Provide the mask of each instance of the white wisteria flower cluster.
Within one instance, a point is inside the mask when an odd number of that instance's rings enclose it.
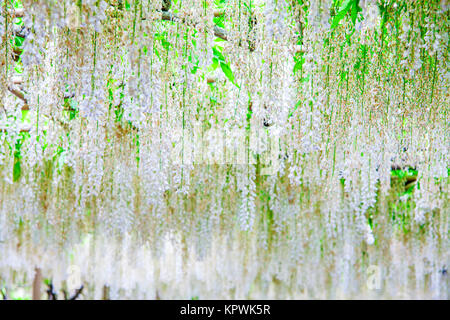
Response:
[[[55,291],[70,288],[75,270],[84,286],[82,298],[259,298],[450,298],[447,270],[450,266],[449,207],[450,130],[449,125],[449,7],[446,1],[270,0],[193,0],[163,1],[119,0],[19,0],[2,2],[0,24],[0,289],[12,291],[22,285],[29,294],[37,270],[51,281]],[[376,270],[378,288],[373,289],[370,270]]]

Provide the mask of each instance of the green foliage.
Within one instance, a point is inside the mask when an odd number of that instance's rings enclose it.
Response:
[[[14,158],[13,175],[13,181],[16,182],[20,179],[21,173],[20,157],[15,154]]]
[[[412,194],[414,190],[416,185],[419,190],[420,188],[420,184],[416,181],[418,173],[418,171],[414,169],[410,168],[403,170],[400,169],[391,171],[391,175],[392,179],[398,181],[398,183],[402,186],[400,190],[401,191],[397,193],[398,198],[399,197],[407,196]]]
[[[16,36],[14,38],[10,40],[11,45],[18,47],[22,47],[22,46],[24,42],[24,38]]]
[[[391,175],[400,178],[404,178],[408,176],[417,176],[418,172],[417,170],[411,168],[407,168],[409,169],[403,170],[399,169],[391,171]]]
[[[56,151],[53,157],[53,161],[57,164],[58,173],[60,174],[62,171],[64,165],[66,154],[65,149],[60,146],[58,146]]]
[[[75,119],[78,113],[78,105],[75,99],[69,98],[65,98],[64,101],[64,105],[65,113],[67,113],[69,120],[69,121]]]
[[[359,5],[359,0],[345,0],[340,7],[339,11],[338,12],[334,17],[331,26],[332,29],[336,28],[339,24],[342,19],[350,12],[351,19],[353,24],[357,23],[356,22],[357,17],[358,13],[362,11],[362,9]]]
[[[13,176],[13,182],[17,182],[20,179],[22,171],[21,168],[21,148],[23,143],[25,139],[29,137],[29,133],[21,133],[20,136],[15,145],[14,154]]]
[[[236,84],[235,79],[233,73],[229,65],[225,63],[220,63],[220,66],[222,70],[226,76],[232,83],[238,87],[240,87]]]
[[[240,88],[238,84],[236,83],[235,78],[230,66],[226,61],[226,59],[223,54],[222,51],[223,48],[217,45],[213,47],[213,54],[214,54],[212,67],[214,68],[211,70],[215,70],[220,64],[221,69],[225,75],[236,87]]]
[[[224,15],[220,15],[222,16],[214,17],[213,20],[214,24],[218,26],[218,27],[225,28],[225,20]]]
[[[296,104],[293,110],[289,113],[288,118],[292,117],[294,112],[296,111],[301,104],[302,101],[300,99]]]
[[[306,60],[305,60],[304,56],[304,52],[299,52],[294,55],[294,60],[295,64],[293,70],[294,74],[298,72],[299,71],[301,71]]]

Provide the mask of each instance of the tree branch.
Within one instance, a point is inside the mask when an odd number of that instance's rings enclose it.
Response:
[[[75,291],[75,294],[68,300],[75,300],[79,297],[83,290],[84,286],[82,284],[81,287]]]
[[[32,286],[32,300],[40,300],[41,298],[41,292],[42,274],[41,269],[36,267],[35,270],[35,275]]]
[[[2,300],[6,300],[8,299],[6,291],[6,288],[5,290],[1,289],[0,292],[2,296]]]
[[[21,109],[23,111],[29,110],[28,102],[26,98],[25,99],[25,94],[19,90],[10,86],[8,86],[8,90],[13,94],[24,102],[24,104]]]
[[[162,11],[162,20],[169,21],[178,22],[186,24],[191,26],[196,27],[197,23],[188,20],[184,18],[181,18],[168,11]],[[224,40],[228,40],[226,31],[224,29],[217,26],[214,26],[214,34],[215,36]],[[144,21],[147,18],[143,18]]]
[[[47,295],[48,293],[48,300],[57,300],[57,294],[58,293],[54,292],[53,284],[51,283],[49,283],[48,286]]]
[[[27,99],[25,97],[24,93],[17,89],[10,86],[8,86],[8,90],[12,93],[17,97],[22,100],[26,105],[27,103]]]

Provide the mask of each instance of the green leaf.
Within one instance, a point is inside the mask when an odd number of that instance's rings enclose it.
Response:
[[[20,160],[19,158],[15,158],[14,162],[13,171],[13,181],[15,182],[19,180],[21,175],[21,171]]]
[[[355,0],[357,1],[354,1],[352,6],[351,13],[351,18],[354,25],[356,22],[357,14],[362,11],[362,9],[359,5],[359,0]]]
[[[207,71],[210,72],[215,71],[219,65],[218,59],[216,58],[211,59],[213,60],[213,63],[208,67]]]
[[[295,73],[300,70],[301,70],[303,65],[305,61],[304,56],[303,58],[303,53],[299,54],[298,53],[295,57],[294,55],[295,66],[294,64],[293,72]]]
[[[214,46],[213,49],[213,53],[215,58],[221,62],[226,62],[226,60],[221,51],[222,48],[219,46]]]
[[[294,110],[291,111],[288,116],[288,119],[293,116],[293,113],[297,110],[301,103],[301,100],[299,100],[296,104]]]
[[[21,119],[22,122],[30,123],[29,114],[29,110],[22,110],[22,114]]]
[[[14,46],[18,47],[22,47],[24,42],[24,38],[16,36],[14,38]]]
[[[232,71],[229,65],[223,62],[220,62],[220,66],[225,75],[235,86],[239,88],[239,86],[235,83],[235,79]]]
[[[226,77],[237,87],[239,88],[235,81],[234,75],[230,67],[226,62],[226,58],[224,56],[221,51],[222,47],[216,45],[212,48],[213,50],[213,63],[208,70],[208,71],[212,71],[216,69],[219,64]]]
[[[305,83],[309,81],[310,77],[310,74],[309,74],[305,77],[304,77],[301,79],[300,80],[301,83]]]
[[[345,16],[352,6],[354,2],[358,2],[358,0],[346,0],[341,6],[339,11],[337,14],[333,19],[333,21],[331,27],[333,29],[337,27],[339,23]]]
[[[342,11],[348,11],[348,10],[352,4],[355,0],[345,0],[340,7],[339,11],[341,12]]]
[[[213,20],[214,24],[218,26],[218,27],[225,28],[224,21],[224,16],[220,16],[218,17],[214,17]]]

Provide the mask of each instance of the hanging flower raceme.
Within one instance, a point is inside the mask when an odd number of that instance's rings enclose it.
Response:
[[[308,292],[308,298],[384,297],[449,298],[442,269],[448,259],[449,124],[448,113],[448,5],[434,1],[332,1],[238,0],[128,1],[24,0],[2,3],[0,19],[1,54],[0,97],[0,293],[6,287],[16,291],[24,278],[29,284],[22,289],[28,299],[32,282],[41,274],[51,282],[55,291],[84,287],[78,298],[297,298]],[[367,286],[368,269],[389,275],[376,290]],[[415,291],[401,292],[414,286]]]

